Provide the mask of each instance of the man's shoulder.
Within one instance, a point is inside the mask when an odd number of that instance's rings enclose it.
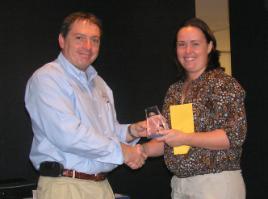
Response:
[[[46,63],[46,64],[36,70],[33,75],[40,76],[47,75],[51,76],[56,75],[60,75],[64,74],[64,72],[62,68],[59,64],[54,61],[52,62]]]
[[[64,78],[65,74],[64,71],[60,65],[54,61],[52,62],[47,63],[36,70],[32,75],[31,79],[45,79],[49,78],[54,79],[56,78],[57,79],[59,78],[60,79]]]

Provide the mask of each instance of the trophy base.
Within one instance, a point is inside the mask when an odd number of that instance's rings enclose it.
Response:
[[[147,137],[150,139],[154,139],[155,138],[162,137],[164,135],[160,134],[151,134],[151,135]]]

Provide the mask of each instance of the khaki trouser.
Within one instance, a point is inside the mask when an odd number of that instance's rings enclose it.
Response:
[[[240,170],[235,171],[225,171],[220,173],[200,175],[186,178],[180,178],[173,176],[171,181],[172,193],[171,195],[172,199],[245,199],[245,185]]]
[[[114,195],[110,185],[107,179],[106,180],[97,182],[89,180],[84,180],[66,177],[48,177],[40,176],[36,193],[36,199],[115,199]]]

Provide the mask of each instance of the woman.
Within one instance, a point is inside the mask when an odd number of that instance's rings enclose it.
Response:
[[[244,105],[245,91],[234,78],[225,74],[219,62],[219,52],[216,48],[216,41],[214,36],[206,23],[196,17],[185,22],[178,30],[176,36],[176,51],[179,73],[179,81],[170,86],[166,95],[163,108],[163,114],[166,118],[170,118],[169,107],[173,105],[192,103],[194,118],[195,133],[187,134],[181,131],[173,129],[162,131],[163,136],[143,145],[144,149],[148,156],[158,156],[164,154],[165,162],[168,168],[174,175],[171,180],[172,194],[172,199],[240,199],[245,198],[245,188],[240,168],[240,161],[242,149],[246,134],[246,118]],[[173,146],[188,145],[192,147],[186,155],[173,155]]]

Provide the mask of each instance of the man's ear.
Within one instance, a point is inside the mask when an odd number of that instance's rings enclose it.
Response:
[[[63,36],[61,35],[63,34],[59,34],[58,39],[59,45],[62,50],[64,48],[64,44],[65,40]]]

